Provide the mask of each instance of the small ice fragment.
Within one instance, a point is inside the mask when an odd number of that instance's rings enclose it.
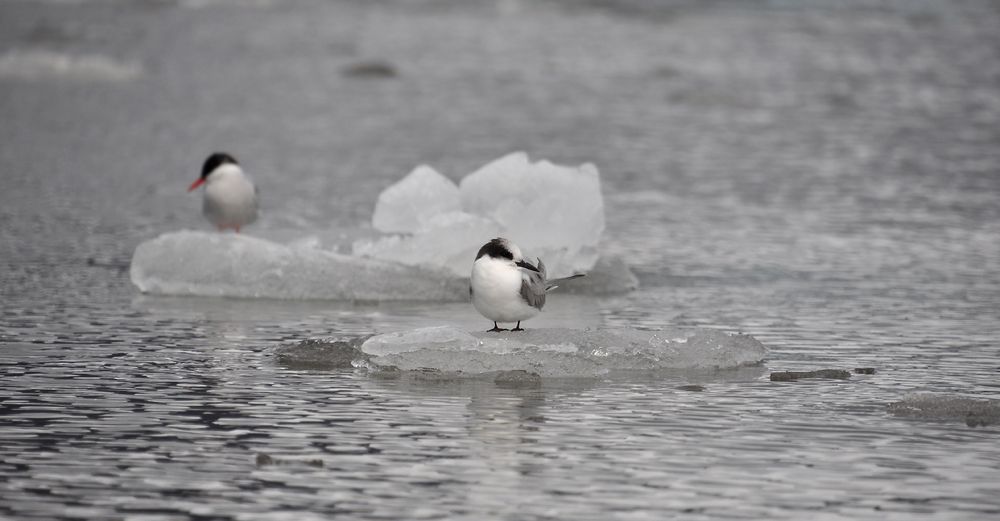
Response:
[[[55,79],[115,82],[132,80],[142,75],[142,67],[136,63],[120,62],[108,56],[96,54],[73,55],[40,49],[15,49],[0,55],[0,78],[17,78],[29,80],[44,79]]]
[[[830,369],[821,369],[817,370],[800,372],[796,371],[772,372],[770,375],[770,381],[780,382],[795,381],[801,379],[819,378],[820,379],[849,379],[851,375],[846,370]]]
[[[513,370],[511,371],[500,371],[494,378],[494,382],[497,386],[507,388],[535,388],[541,386],[541,376],[536,373],[523,370]]]
[[[420,230],[428,220],[440,214],[460,211],[459,188],[450,180],[430,167],[422,164],[401,180],[381,192],[376,203],[373,218],[373,226],[380,231],[390,233],[398,232],[411,233]]]
[[[933,393],[911,394],[899,401],[891,403],[887,408],[890,413],[897,416],[928,420],[946,421],[953,420],[962,421],[971,427],[996,425],[1000,423],[1000,400],[976,399],[963,396]]]
[[[275,351],[275,356],[278,363],[283,366],[295,369],[330,369],[349,368],[363,366],[367,361],[367,356],[360,351],[359,347],[366,338],[354,338],[309,339],[293,344],[280,346]]]

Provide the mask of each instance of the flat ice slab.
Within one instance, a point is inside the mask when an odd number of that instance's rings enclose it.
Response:
[[[307,247],[293,247],[241,234],[212,233],[196,231],[183,231],[165,234],[139,245],[131,261],[130,276],[134,284],[145,293],[176,295],[374,301],[458,301],[468,298],[468,282],[445,271],[411,266],[385,261],[355,257]]]
[[[570,377],[594,376],[618,372],[639,371],[731,369],[758,363],[764,359],[767,349],[751,336],[730,334],[706,329],[668,331],[650,331],[630,329],[531,329],[521,332],[468,332],[449,326],[442,326],[378,335],[361,344],[361,350],[375,366],[393,366],[401,370],[435,369],[444,372],[458,372],[471,375],[504,371],[525,371],[543,376]]]
[[[143,292],[151,294],[256,298],[341,300],[356,301],[427,301],[460,302],[469,299],[468,277],[460,277],[449,271],[431,266],[412,266],[390,261],[341,254],[319,248],[311,241],[296,241],[289,245],[241,234],[193,231],[167,233],[139,245],[134,253],[130,268],[131,281]],[[597,265],[591,275],[557,290],[591,294],[615,293],[634,289],[638,282],[621,260],[611,259]]]

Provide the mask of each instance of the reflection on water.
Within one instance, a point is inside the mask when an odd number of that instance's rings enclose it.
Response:
[[[998,396],[1000,320],[999,92],[998,11],[988,0],[945,2],[650,2],[346,3],[306,2],[0,3],[0,57],[47,56],[45,75],[22,74],[25,61],[6,59],[0,81],[0,288],[0,516],[16,519],[180,518],[199,519],[431,519],[894,518],[984,519],[999,514],[997,428],[942,410],[929,417],[890,414],[887,405],[919,392],[959,405]],[[750,333],[771,349],[765,365],[733,372],[647,374],[583,380],[544,380],[536,387],[418,377],[374,378],[361,372],[300,370],[277,364],[273,348],[307,338],[362,335],[436,325],[483,331],[490,326],[467,304],[382,304],[142,297],[128,282],[127,267],[136,243],[168,231],[204,227],[197,198],[183,192],[206,152],[219,148],[238,154],[262,190],[263,218],[250,232],[268,237],[339,237],[369,220],[377,193],[419,163],[432,163],[453,179],[512,149],[570,164],[593,162],[600,167],[608,219],[604,249],[627,257],[643,284],[634,294],[601,297],[557,294],[527,327],[702,327]],[[52,67],[61,56],[90,57],[89,63],[131,64],[127,81],[110,81]],[[876,373],[839,380],[768,381],[770,371],[874,367]],[[345,74],[357,63],[388,63],[393,75]]]

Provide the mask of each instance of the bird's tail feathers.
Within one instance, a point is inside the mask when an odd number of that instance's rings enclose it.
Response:
[[[578,273],[565,277],[556,279],[548,280],[547,282],[546,291],[550,291],[557,288],[562,283],[566,281],[582,277],[583,277],[587,274]]]

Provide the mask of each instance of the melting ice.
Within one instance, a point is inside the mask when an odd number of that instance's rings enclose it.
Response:
[[[626,371],[729,369],[760,363],[767,351],[754,337],[746,335],[732,335],[712,330],[668,331],[646,331],[631,329],[574,330],[570,329],[529,329],[523,332],[490,333],[486,332],[468,332],[447,326],[418,329],[374,336],[361,344],[361,350],[375,366],[391,366],[404,370],[432,369],[469,375],[520,370],[551,377],[593,376]]]

